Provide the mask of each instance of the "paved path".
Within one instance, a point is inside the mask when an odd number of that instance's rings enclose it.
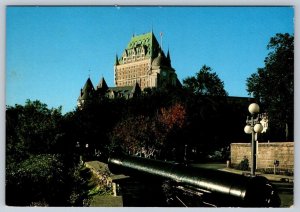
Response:
[[[246,175],[250,174],[251,173],[247,171],[235,170],[237,169],[228,168],[227,169],[226,164],[218,163],[208,163],[204,164],[191,164],[192,166],[204,168],[215,169],[223,171],[225,171],[237,174]],[[271,174],[265,174],[258,172],[257,171],[257,175],[266,177],[268,180],[273,181],[288,182],[292,182],[294,181],[294,177],[292,176],[281,175],[275,174],[277,175]]]
[[[273,181],[284,182],[288,182],[293,183],[294,179],[294,177],[293,176],[279,175],[269,174],[265,174],[258,172],[257,171],[256,175],[261,176],[263,176],[267,178],[268,180]],[[224,168],[219,170],[224,171],[225,171],[233,173],[245,175],[249,175],[251,173],[247,171],[243,171],[230,168]]]

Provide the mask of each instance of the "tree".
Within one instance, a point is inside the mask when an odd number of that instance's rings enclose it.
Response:
[[[18,155],[17,159],[21,160],[30,155],[28,154],[37,154],[50,153],[54,152],[55,147],[61,134],[59,126],[62,118],[61,111],[61,107],[57,109],[53,108],[52,109],[48,109],[46,104],[44,104],[39,101],[34,101],[26,100],[25,106],[17,105],[13,107],[7,107],[6,114],[6,134],[7,156],[10,160],[10,156],[14,157]]]
[[[285,138],[291,140],[293,139],[293,134],[294,104],[294,36],[287,33],[283,34],[277,34],[271,38],[266,48],[270,51],[264,61],[265,65],[263,68],[258,68],[257,72],[252,74],[246,81],[248,94],[253,94],[254,98],[258,99],[268,114],[269,118],[270,134],[272,139],[281,140]]]
[[[83,205],[84,201],[87,197],[86,183],[78,171],[78,163],[73,162],[73,156],[69,149],[61,150],[61,143],[66,143],[66,132],[61,128],[62,122],[61,108],[55,109],[56,108],[48,109],[46,104],[44,104],[39,101],[33,101],[27,100],[25,106],[17,105],[13,107],[7,107],[6,112],[6,204],[14,206],[47,206],[58,206]]]
[[[140,115],[141,116],[135,116],[127,118],[121,121],[116,125],[111,134],[112,145],[115,147],[121,147],[123,150],[125,152],[136,155],[141,155],[142,153],[145,157],[149,157],[154,154],[155,150],[159,149],[162,145],[160,141],[160,137],[157,133],[156,129],[156,124],[153,118],[148,117]]]
[[[173,139],[179,130],[183,128],[185,120],[185,114],[186,114],[184,106],[179,103],[177,103],[167,108],[162,108],[158,111],[156,115],[151,117],[142,115],[137,115],[126,118],[118,123],[113,130],[111,134],[112,146],[117,147],[121,147],[125,152],[129,152],[136,155],[142,155],[142,154],[146,157],[154,156],[154,153],[159,150],[164,149],[168,147],[170,143],[174,143]]]
[[[168,131],[172,130],[175,128],[182,128],[185,122],[186,117],[186,113],[185,108],[182,104],[178,103],[175,104],[168,108],[161,108],[160,114],[158,117],[159,122],[163,124],[167,132]]]
[[[205,95],[216,96],[226,96],[228,95],[224,88],[224,82],[220,80],[220,79],[216,73],[217,72],[212,72],[211,68],[205,65],[204,65],[196,75],[196,76],[191,77],[187,77],[187,78],[183,80],[183,86],[195,94]]]
[[[7,176],[6,174],[7,182],[7,204],[12,205],[32,205],[30,204],[48,205],[54,202],[62,201],[62,195],[60,195],[66,191],[55,192],[55,188],[60,187],[62,188],[63,182],[62,175],[63,177],[63,166],[57,156],[48,154],[43,155],[32,155],[27,159],[19,163],[9,163],[7,167]]]
[[[175,160],[179,161],[183,160],[185,140],[184,135],[184,129],[185,131],[187,117],[186,106],[183,105],[183,103],[176,102],[176,103],[167,108],[161,108],[159,113],[157,114],[156,119],[158,123],[159,128],[156,130],[159,132],[162,145],[162,156],[166,159]]]
[[[19,206],[82,206],[88,198],[88,184],[77,166],[72,168],[66,166],[63,162],[62,155],[54,154],[40,154],[38,155],[32,155],[27,159],[19,163],[8,163],[6,169],[6,200],[8,205]]]
[[[186,133],[184,137],[185,141],[188,145],[190,147],[196,148],[199,159],[203,159],[211,152],[227,146],[230,142],[230,138],[229,134],[236,135],[235,131],[232,131],[232,127],[237,124],[231,122],[232,118],[229,112],[229,106],[226,97],[222,96],[206,96],[196,95],[192,98],[189,98],[187,104],[187,122]]]

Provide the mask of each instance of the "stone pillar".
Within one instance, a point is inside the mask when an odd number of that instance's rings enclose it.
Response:
[[[112,185],[113,192],[113,196],[115,196],[115,197],[119,195],[119,184],[115,182],[113,182]]]

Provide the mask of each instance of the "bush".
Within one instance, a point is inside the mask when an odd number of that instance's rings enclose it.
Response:
[[[247,157],[245,155],[244,158],[239,164],[237,168],[237,169],[245,171],[249,170],[249,161]]]
[[[83,173],[79,167],[71,168],[64,165],[61,155],[55,154],[43,154],[39,155],[32,155],[27,159],[20,163],[8,163],[6,170],[6,204],[12,206],[83,206],[83,202],[88,196],[88,190],[87,183],[83,177]]]

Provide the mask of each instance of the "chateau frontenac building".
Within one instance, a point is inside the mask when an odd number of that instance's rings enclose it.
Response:
[[[96,98],[100,98],[104,96],[111,98],[124,98],[128,99],[140,94],[145,88],[154,88],[163,89],[167,86],[181,86],[181,84],[177,77],[177,75],[171,65],[171,60],[169,50],[166,56],[153,33],[154,32],[150,32],[140,35],[133,36],[124,51],[121,57],[116,56],[114,68],[114,77],[115,87],[108,87],[103,76],[96,88],[95,89],[89,77],[80,93],[78,100],[78,107],[82,107],[85,102],[92,101]]]
[[[163,87],[167,85],[171,85],[175,86],[178,82],[177,81],[177,76],[174,69],[171,66],[171,62],[169,50],[166,57],[153,32],[148,33],[132,37],[125,50],[120,58],[116,57],[116,60],[114,68],[115,82],[116,87],[123,86],[133,85],[138,82],[142,90],[147,87],[153,88],[154,87],[158,88]]]

